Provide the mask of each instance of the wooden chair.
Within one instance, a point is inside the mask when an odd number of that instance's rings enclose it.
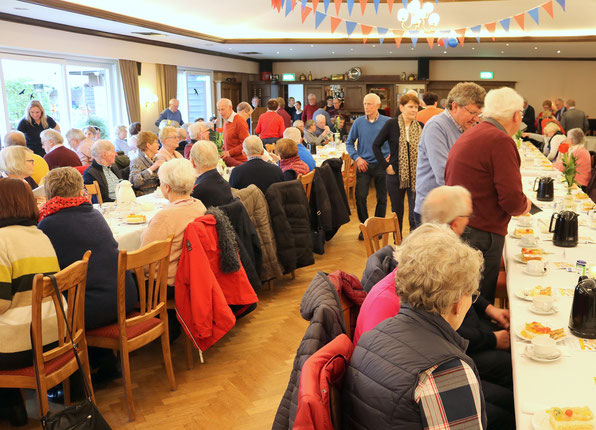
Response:
[[[390,234],[393,234],[394,244],[398,246],[401,242],[401,238],[397,216],[394,212],[391,216],[384,218],[374,217],[368,218],[365,222],[360,224],[360,229],[363,235],[367,256],[369,258],[372,254],[388,244]]]
[[[96,195],[100,208],[103,204],[103,199],[102,201],[101,191],[97,181],[94,181],[93,184],[85,184],[86,189],[89,195]]]
[[[88,345],[92,346],[111,349],[120,351],[123,382],[129,417],[131,421],[135,420],[135,408],[133,404],[130,370],[129,353],[148,344],[160,336],[161,340],[164,362],[171,389],[175,391],[176,387],[170,352],[167,310],[167,279],[171,246],[173,235],[166,240],[153,242],[138,250],[129,253],[125,250],[120,251],[118,269],[118,322],[108,326],[98,328],[87,332]],[[139,303],[140,311],[126,315],[125,292],[126,274],[127,270],[134,270],[139,286]]]
[[[265,144],[265,148],[267,152],[271,153],[275,153],[275,146],[277,146],[273,143],[274,144]]]
[[[48,387],[53,387],[61,382],[64,386],[64,395],[66,404],[70,403],[70,394],[69,377],[79,369],[73,350],[73,343],[70,339],[51,278],[38,273],[33,279],[32,294],[32,312],[31,333],[34,364],[25,368],[10,370],[0,370],[0,387],[37,389],[40,417],[45,416],[49,410],[47,394]],[[81,260],[74,263],[57,273],[55,277],[59,290],[62,294],[67,307],[65,311],[72,334],[74,343],[78,346],[78,355],[83,368],[82,372],[87,381],[91,395],[94,401],[84,327],[84,308],[86,280],[88,263],[92,251],[87,251]],[[43,329],[42,324],[42,307],[47,313],[47,303],[52,303],[56,314],[58,342],[57,346],[44,352],[42,338]],[[39,378],[39,386],[37,381],[36,374]]]
[[[343,164],[342,177],[343,177],[345,193],[349,204],[351,196],[352,202],[352,206],[355,207],[356,203],[355,191],[356,187],[356,171],[357,167],[355,162],[351,158],[347,152],[342,155]]]
[[[495,306],[505,309],[509,309],[509,305],[507,289],[507,274],[503,258],[502,258],[500,271],[499,272],[495,293]]]
[[[308,201],[310,202],[310,197],[312,186],[313,181],[315,173],[315,170],[312,170],[312,171],[304,175],[299,175],[298,178],[301,182],[303,186]]]

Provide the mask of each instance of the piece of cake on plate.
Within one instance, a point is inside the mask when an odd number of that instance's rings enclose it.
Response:
[[[589,407],[554,407],[546,411],[549,417],[549,422],[554,430],[594,430],[594,417]]]

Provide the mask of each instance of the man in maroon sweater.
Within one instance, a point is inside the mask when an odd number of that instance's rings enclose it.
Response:
[[[450,185],[462,185],[471,192],[473,203],[473,214],[470,219],[468,229],[462,236],[468,243],[483,252],[485,263],[483,277],[480,287],[481,293],[489,302],[493,302],[507,227],[511,217],[528,213],[531,207],[531,202],[523,193],[520,170],[520,157],[512,137],[519,129],[523,115],[523,98],[511,88],[501,88],[489,91],[485,98],[484,121],[463,133],[451,149],[447,161],[445,173],[445,184]]]
[[[242,144],[245,138],[249,136],[248,123],[239,115],[234,112],[231,100],[222,97],[217,103],[217,110],[223,120],[223,148],[222,157],[227,166],[236,166],[244,163],[247,159],[242,150]]]
[[[307,95],[308,104],[304,106],[304,108],[302,114],[302,121],[305,122],[308,120],[313,119],[314,121],[313,115],[314,113],[318,108],[316,97],[313,93]]]
[[[46,154],[43,158],[47,163],[50,170],[59,167],[74,167],[82,165],[77,153],[69,149],[63,145],[63,138],[60,133],[52,129],[48,129],[43,131],[40,135],[42,146],[46,152]]]

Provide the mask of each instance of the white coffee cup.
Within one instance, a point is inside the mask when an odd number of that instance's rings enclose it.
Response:
[[[537,246],[539,242],[539,238],[537,236],[533,235],[523,235],[521,238],[521,245],[525,247],[535,247]]]
[[[555,356],[558,350],[556,345],[556,341],[548,336],[544,335],[540,335],[533,338],[531,342],[533,347],[533,351],[535,356],[541,358],[547,358]]]
[[[527,262],[527,272],[530,274],[534,275],[538,275],[542,274],[546,271],[546,267],[545,262],[536,260],[531,260]]]
[[[554,306],[554,298],[550,296],[542,295],[538,295],[533,298],[533,307],[538,311],[549,312],[553,310]]]
[[[533,221],[531,217],[524,216],[520,216],[518,219],[518,223],[520,226],[527,227],[532,225],[533,223]]]

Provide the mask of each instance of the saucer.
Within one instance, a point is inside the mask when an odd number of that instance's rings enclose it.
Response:
[[[559,310],[557,306],[553,306],[553,308],[549,311],[545,311],[536,309],[533,304],[530,304],[528,308],[531,312],[532,312],[539,315],[551,315],[557,313],[558,311]]]
[[[545,276],[547,272],[545,271],[544,271],[541,273],[532,273],[527,270],[527,268],[525,268],[522,270],[522,274],[523,273],[530,276],[539,277]]]
[[[534,354],[534,348],[532,344],[526,346],[524,353],[527,357],[533,360],[540,362],[552,362],[557,360],[561,358],[562,357],[562,353],[558,348],[557,351],[554,355],[547,357],[539,357]]]

